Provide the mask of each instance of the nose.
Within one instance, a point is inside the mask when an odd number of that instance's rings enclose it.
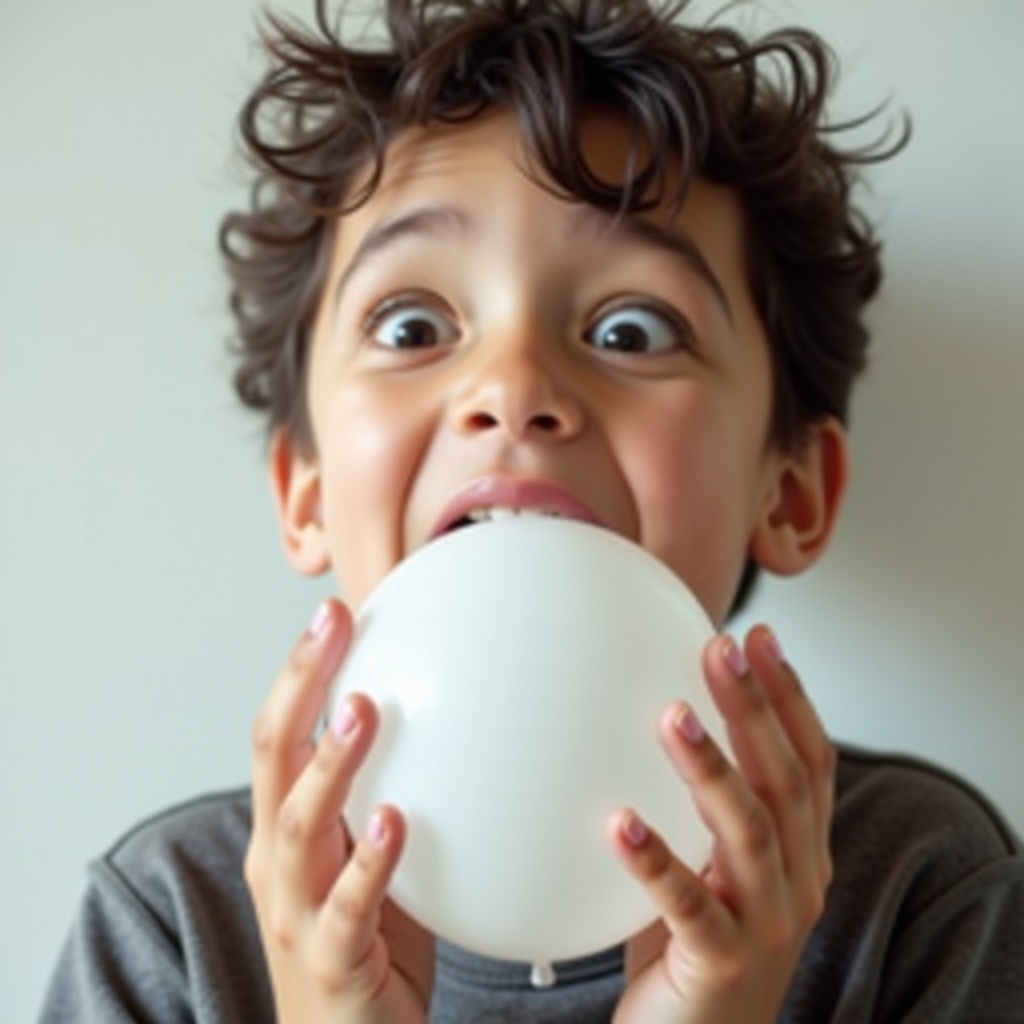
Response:
[[[582,407],[568,376],[569,367],[555,368],[556,355],[540,353],[534,345],[514,343],[497,345],[490,351],[477,353],[451,407],[455,428],[462,434],[501,433],[511,440],[523,440],[530,437],[566,440],[578,434],[584,421]]]

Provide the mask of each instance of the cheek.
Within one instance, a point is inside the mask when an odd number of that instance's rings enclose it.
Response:
[[[718,411],[708,408],[675,419],[673,425],[646,432],[646,442],[637,439],[628,457],[630,482],[641,517],[641,543],[671,568],[692,589],[716,624],[723,620],[747,553],[755,495],[753,463],[732,422]]]
[[[343,596],[357,607],[369,592],[402,557],[401,510],[416,469],[421,448],[419,428],[406,404],[367,388],[349,388],[339,395],[319,422],[318,442],[323,470],[322,491],[323,516],[334,570]]]

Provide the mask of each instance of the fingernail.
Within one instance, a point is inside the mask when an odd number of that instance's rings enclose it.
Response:
[[[308,627],[308,633],[311,639],[316,640],[322,637],[326,631],[330,621],[330,608],[326,601],[322,601],[318,606],[312,618]]]
[[[681,711],[676,720],[676,726],[681,735],[691,744],[700,744],[704,739],[706,734],[704,729],[693,709],[687,706]]]
[[[347,738],[354,730],[358,720],[352,707],[348,700],[342,701],[332,722],[332,727],[335,737],[340,740]]]
[[[726,662],[733,674],[738,677],[745,676],[750,669],[743,648],[732,637],[726,637],[723,653]]]
[[[767,649],[775,660],[781,663],[785,661],[785,657],[780,644],[775,634],[770,628],[763,627],[763,637],[765,645]]]
[[[367,837],[371,844],[375,846],[381,846],[387,835],[387,830],[385,822],[382,815],[378,812],[374,812],[369,819],[367,826]]]
[[[642,820],[634,812],[629,812],[624,818],[621,827],[621,833],[629,845],[635,848],[641,847],[647,840],[649,833]]]

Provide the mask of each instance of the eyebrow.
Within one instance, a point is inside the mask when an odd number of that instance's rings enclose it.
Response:
[[[587,233],[600,237],[616,238],[661,250],[680,260],[708,286],[731,323],[733,319],[733,312],[726,290],[697,245],[687,233],[638,217],[614,216],[594,207],[584,205],[572,212],[569,234]],[[374,254],[407,237],[416,236],[432,238],[470,235],[474,226],[472,218],[465,209],[454,204],[440,203],[419,207],[377,224],[360,242],[335,286],[334,297],[337,304],[352,275]]]
[[[733,323],[733,310],[725,288],[696,243],[685,231],[664,226],[649,220],[634,216],[616,216],[590,206],[584,206],[574,212],[571,230],[597,236],[634,242],[640,245],[658,249],[681,261],[709,287],[729,321]]]
[[[362,264],[376,253],[407,237],[416,236],[426,237],[463,236],[470,234],[473,227],[472,220],[466,211],[454,204],[432,204],[415,209],[377,224],[360,242],[336,284],[334,291],[334,299],[337,304],[349,280]]]

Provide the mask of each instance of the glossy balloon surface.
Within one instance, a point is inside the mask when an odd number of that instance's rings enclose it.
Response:
[[[381,730],[345,811],[357,833],[377,803],[395,803],[408,819],[408,840],[390,891],[395,901],[433,932],[485,956],[542,963],[581,956],[618,943],[656,919],[654,908],[608,845],[607,821],[620,806],[632,806],[667,837],[678,854],[699,871],[708,857],[710,839],[656,737],[658,715],[673,698],[690,701],[713,736],[721,730],[700,669],[701,650],[714,631],[698,603],[673,573],[639,547],[598,527],[554,519],[526,516],[468,527],[440,538],[402,562],[379,586],[359,613],[356,638],[339,675],[335,700],[348,690],[368,693],[381,709]]]

